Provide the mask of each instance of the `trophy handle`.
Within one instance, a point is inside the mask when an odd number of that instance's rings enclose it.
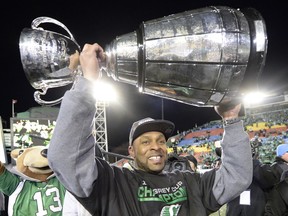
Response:
[[[40,95],[45,95],[47,92],[47,88],[42,88],[42,91],[35,91],[34,94],[34,100],[39,104],[48,106],[52,106],[56,105],[60,103],[63,97],[60,98],[55,100],[49,101],[45,101],[40,98],[42,96]]]
[[[39,91],[39,90],[34,92],[34,99],[38,104],[46,106],[53,106],[58,104],[62,101],[63,97],[63,96],[55,100],[50,101],[46,101],[41,99],[41,95],[45,95],[46,94],[48,89],[50,88],[47,87],[43,87],[41,90],[43,91]],[[73,82],[71,89],[73,89],[74,88],[75,82]],[[78,75],[80,75],[79,72]]]
[[[39,27],[37,27],[43,23],[52,23],[57,25],[61,27],[69,34],[70,38],[79,48],[80,50],[80,47],[78,43],[77,43],[69,29],[62,23],[59,21],[53,18],[49,17],[41,16],[43,17],[38,17],[33,20],[31,24],[31,28],[34,29],[39,29],[44,30],[43,28]]]

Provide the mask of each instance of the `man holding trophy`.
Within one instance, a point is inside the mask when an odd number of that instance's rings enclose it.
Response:
[[[216,112],[222,117],[225,131],[222,143],[222,165],[220,169],[209,171],[202,175],[193,172],[176,170],[171,172],[163,171],[167,158],[167,151],[166,140],[173,134],[174,124],[170,121],[147,118],[134,123],[130,131],[128,152],[134,159],[134,166],[132,170],[111,165],[101,158],[95,157],[95,138],[93,134],[93,123],[96,111],[95,105],[96,101],[92,94],[92,89],[100,75],[100,64],[106,61],[104,50],[97,44],[85,44],[80,56],[80,62],[83,76],[78,77],[73,88],[65,93],[62,102],[56,125],[48,151],[49,164],[61,182],[92,215],[118,216],[129,215],[133,216],[174,215],[207,215],[218,210],[224,204],[237,196],[249,186],[252,180],[252,155],[248,136],[244,130],[242,121],[238,115],[242,104],[223,103],[215,107]],[[63,154],[68,156],[63,158]]]

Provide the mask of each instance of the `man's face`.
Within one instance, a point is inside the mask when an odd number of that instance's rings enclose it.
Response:
[[[152,131],[154,132],[148,132],[141,135],[137,138],[135,139],[133,143],[129,148],[128,150],[130,155],[134,158],[136,168],[145,171],[152,173],[160,173],[164,168],[167,158],[167,149],[165,136],[160,132]]]

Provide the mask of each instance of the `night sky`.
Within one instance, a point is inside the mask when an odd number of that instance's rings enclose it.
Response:
[[[259,11],[266,23],[268,42],[268,49],[265,67],[259,80],[260,88],[266,91],[276,91],[281,92],[286,87],[288,78],[288,49],[287,10],[284,4],[278,4],[274,1],[265,2],[258,0],[243,0],[239,1],[229,0],[218,0],[209,1],[205,0],[175,1],[160,0],[156,1],[134,1],[134,3],[123,1],[81,1],[77,2],[73,1],[68,2],[58,1],[9,1],[2,6],[1,19],[1,45],[2,49],[1,56],[2,61],[1,74],[1,104],[0,115],[8,127],[12,111],[12,99],[16,99],[15,112],[23,112],[32,107],[39,106],[34,100],[34,90],[26,78],[21,64],[19,48],[19,37],[23,28],[30,27],[33,19],[40,16],[47,16],[56,19],[65,24],[81,47],[86,43],[98,43],[104,47],[116,37],[136,30],[142,22],[169,15],[208,6],[228,6],[239,9],[252,7]],[[149,116],[153,118],[164,118],[173,121],[176,125],[175,133],[191,129],[196,124],[200,125],[209,121],[220,119],[211,107],[197,107],[138,93],[137,87],[126,84],[114,82],[115,87],[117,88],[121,98],[121,102],[108,105],[107,110],[107,126],[109,147],[111,151],[117,151],[120,146],[126,148],[130,126],[136,120]],[[60,98],[67,89],[59,88],[47,97]]]

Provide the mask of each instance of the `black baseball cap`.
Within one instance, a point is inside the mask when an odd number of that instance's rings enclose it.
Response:
[[[130,131],[129,140],[129,145],[132,145],[133,141],[138,137],[144,133],[152,131],[157,131],[163,133],[167,141],[172,134],[174,130],[175,126],[173,122],[166,120],[156,120],[152,118],[148,117],[135,122],[133,124]]]

